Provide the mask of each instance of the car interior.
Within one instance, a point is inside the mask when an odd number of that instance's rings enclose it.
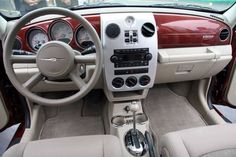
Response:
[[[48,7],[42,6],[35,8],[40,0],[30,4],[31,9],[22,11],[21,2],[26,4],[27,0],[17,1],[0,1],[0,52],[1,64],[0,69],[0,132],[6,131],[11,125],[20,124],[8,147],[4,150],[3,157],[141,157],[236,157],[236,151],[236,87],[235,61],[236,53],[236,0],[230,0],[177,0],[172,1],[150,0],[146,1],[136,0],[119,1],[109,0],[79,1],[78,4],[68,2],[68,6],[61,1],[60,6],[56,6],[56,1],[47,0]],[[0,139],[0,144],[5,141]]]

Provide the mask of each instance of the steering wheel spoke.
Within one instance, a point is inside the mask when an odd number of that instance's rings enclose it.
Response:
[[[78,76],[73,72],[71,72],[69,76],[71,80],[75,83],[80,90],[86,85],[86,84],[83,79],[79,76]]]
[[[12,55],[10,59],[11,59],[11,63],[36,63],[36,55]]]
[[[35,74],[23,84],[23,87],[29,89],[30,90],[31,89],[45,77],[39,72]]]
[[[96,63],[96,56],[94,55],[76,55],[75,58],[75,62],[78,63],[82,63],[80,64],[85,63],[85,64],[88,63],[86,64],[92,63]]]

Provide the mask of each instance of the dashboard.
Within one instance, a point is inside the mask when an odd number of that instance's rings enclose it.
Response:
[[[218,73],[228,64],[232,57],[232,52],[230,44],[231,36],[231,29],[226,23],[212,18],[200,16],[183,14],[143,12],[133,12],[131,13],[119,13],[95,14],[83,15],[91,24],[97,32],[101,40],[104,53],[104,73],[101,77],[103,83],[109,91],[116,92],[142,90],[150,88],[155,84],[160,83],[176,82],[190,80],[195,80],[210,77]],[[20,30],[17,36],[13,52],[18,55],[24,54],[35,55],[40,46],[49,41],[56,40],[62,41],[68,44],[73,48],[79,51],[82,51],[92,46],[93,42],[89,34],[79,22],[67,17],[56,17],[38,22],[30,23]],[[33,70],[28,66],[27,75],[31,75]],[[60,91],[59,84],[54,84],[57,87]],[[21,75],[22,70],[17,69]],[[99,88],[104,88],[102,84]]]
[[[158,31],[158,37],[159,41],[158,46],[160,48],[170,48],[185,47],[202,46],[225,45],[229,44],[230,40],[230,28],[225,24],[219,21],[203,17],[190,15],[172,14],[167,14],[153,13]],[[16,43],[14,48],[29,51],[35,52],[42,43],[52,40],[61,40],[70,44],[74,48],[80,49],[84,49],[92,44],[89,35],[86,31],[80,24],[80,23],[69,18],[58,18],[60,19],[48,20],[37,23],[30,24],[21,29],[21,30],[18,34]],[[83,15],[94,27],[100,36],[101,27],[100,14],[96,15]],[[220,33],[225,34],[225,37],[221,37]]]

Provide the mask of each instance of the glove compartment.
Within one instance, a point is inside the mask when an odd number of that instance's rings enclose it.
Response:
[[[213,46],[201,47],[181,48],[159,49],[158,56],[156,78],[155,83],[179,82],[177,81],[195,80],[210,77],[217,74],[219,72],[228,64],[232,57],[232,50],[231,45],[223,45],[221,46]]]

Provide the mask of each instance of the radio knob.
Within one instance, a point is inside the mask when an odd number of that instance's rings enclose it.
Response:
[[[114,55],[112,56],[111,56],[110,60],[113,64],[114,63],[118,62],[119,59],[118,56]]]
[[[125,80],[127,81],[125,82],[128,87],[134,87],[137,83],[137,78],[133,76],[129,77]]]
[[[147,53],[145,56],[145,60],[146,60],[150,61],[152,58],[152,54],[151,53]]]

